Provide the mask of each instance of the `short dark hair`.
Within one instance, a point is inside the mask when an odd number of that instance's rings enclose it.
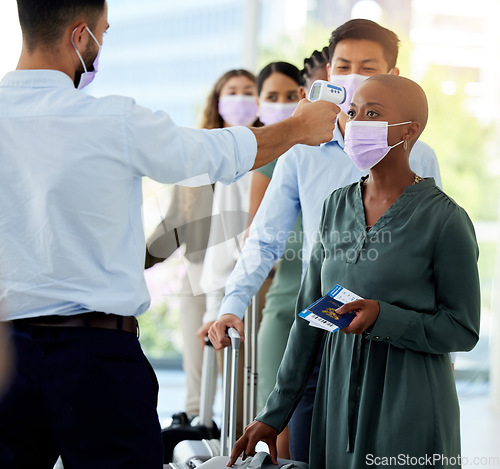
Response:
[[[23,34],[23,38],[28,50],[32,51],[38,45],[50,46],[56,43],[61,37],[68,23],[82,15],[88,23],[91,30],[96,25],[98,17],[103,12],[105,5],[105,0],[17,0],[19,19]]]
[[[299,87],[301,85],[300,72],[296,66],[287,62],[273,62],[265,66],[260,72],[257,78],[257,91],[260,96],[264,81],[272,74],[277,72],[287,76],[296,82]]]
[[[329,60],[329,49],[326,45],[321,51],[315,50],[310,57],[304,59],[304,68],[300,71],[301,83],[302,86],[305,86],[307,82],[307,78],[310,78],[315,71],[320,68],[324,67],[328,64]]]
[[[329,44],[329,55],[332,59],[336,47],[339,42],[345,39],[361,39],[370,40],[378,43],[382,46],[385,59],[389,66],[389,70],[393,69],[396,65],[398,55],[399,39],[397,35],[392,31],[372,21],[364,19],[353,19],[340,26],[332,32]]]

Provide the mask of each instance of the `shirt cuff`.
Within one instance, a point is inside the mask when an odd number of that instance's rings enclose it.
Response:
[[[243,320],[248,305],[238,297],[229,296],[224,298],[221,305],[219,313],[219,318],[224,314],[231,314],[236,315],[239,319]]]
[[[401,309],[393,305],[391,305],[382,301],[379,301],[380,311],[378,316],[370,331],[364,334],[366,338],[375,341],[384,341],[394,344],[398,342],[399,338],[403,335],[409,324],[409,318],[406,314],[401,314]]]
[[[236,144],[239,163],[237,172],[234,181],[236,181],[250,170],[254,166],[257,153],[257,140],[253,132],[249,128],[240,126],[234,127],[224,129],[228,131],[232,134]]]

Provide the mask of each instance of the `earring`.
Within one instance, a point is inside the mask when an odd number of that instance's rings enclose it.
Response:
[[[405,139],[403,145],[405,151],[407,151],[408,143],[407,139],[406,141]]]

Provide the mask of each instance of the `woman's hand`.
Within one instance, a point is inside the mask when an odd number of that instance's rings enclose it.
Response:
[[[196,333],[199,340],[202,348],[205,346],[205,339],[208,334],[208,331],[212,325],[215,321],[210,321],[206,323],[205,323],[198,329]]]
[[[345,304],[336,310],[336,314],[340,315],[355,311],[356,316],[348,326],[340,330],[347,334],[354,334],[359,335],[374,324],[380,311],[380,307],[378,301],[372,300],[361,299]]]
[[[273,464],[277,464],[277,453],[276,442],[278,431],[273,427],[256,420],[245,428],[243,435],[238,439],[233,448],[229,461],[227,465],[230,466],[234,464],[242,452],[244,461],[247,456],[251,456],[255,454],[255,447],[259,441],[265,442],[268,446],[271,458]]]

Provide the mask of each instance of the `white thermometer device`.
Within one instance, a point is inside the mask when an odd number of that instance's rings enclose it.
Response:
[[[311,102],[319,100],[329,101],[337,105],[344,103],[346,99],[346,91],[344,87],[336,85],[324,80],[316,80],[312,85],[310,89],[308,98]]]

